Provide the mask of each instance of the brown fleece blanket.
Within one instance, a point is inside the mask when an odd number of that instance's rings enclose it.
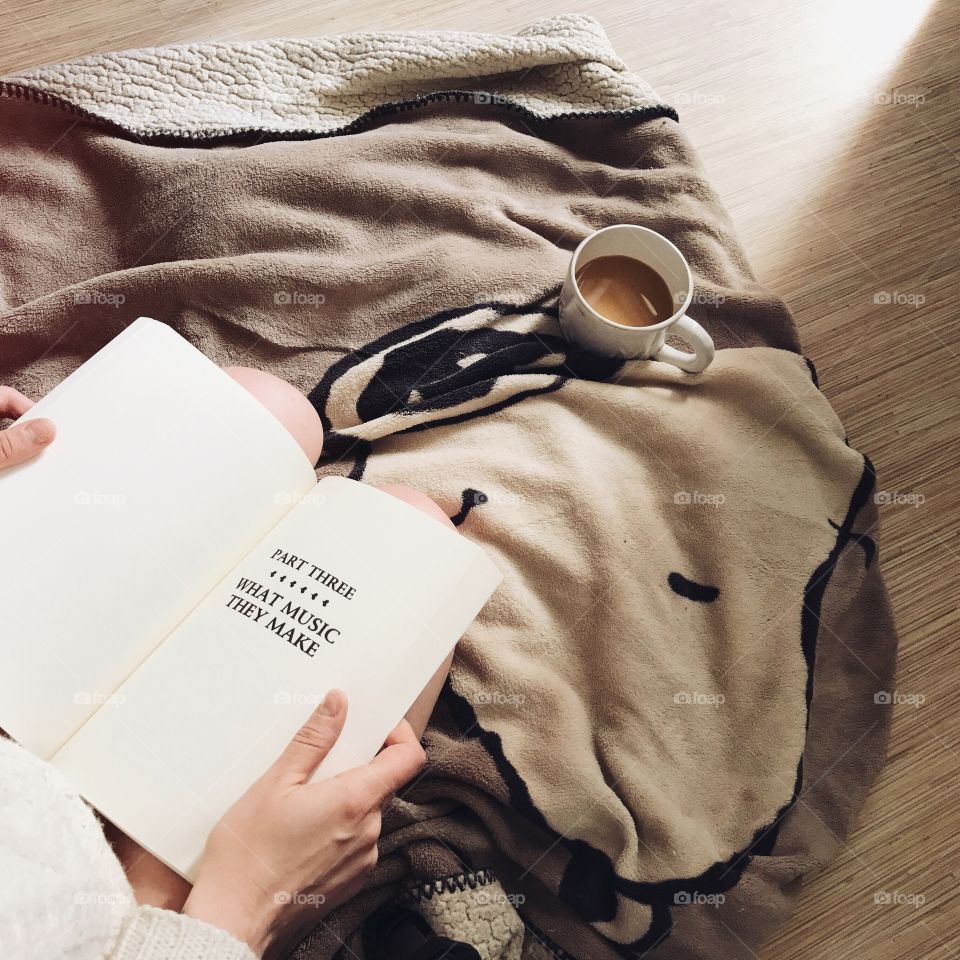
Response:
[[[428,492],[503,568],[506,583],[463,640],[425,741],[430,766],[386,812],[380,862],[362,894],[283,950],[306,960],[361,955],[360,926],[380,905],[400,899],[419,907],[439,931],[474,943],[484,958],[748,958],[788,913],[802,877],[828,862],[847,832],[882,761],[896,640],[875,553],[876,522],[870,461],[848,446],[782,302],[756,282],[672,110],[618,61],[597,24],[583,17],[559,17],[510,38],[460,34],[400,35],[196,46],[90,58],[0,82],[0,381],[40,396],[141,313],[167,321],[218,362],[259,366],[298,384],[321,412],[329,435],[319,472],[411,484]],[[693,378],[661,363],[610,361],[568,348],[556,325],[556,294],[572,249],[590,230],[623,221],[661,230],[686,253],[697,279],[694,313],[721,349],[708,372]]]

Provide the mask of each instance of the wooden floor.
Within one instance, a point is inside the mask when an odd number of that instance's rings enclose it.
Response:
[[[729,207],[759,276],[791,304],[825,389],[848,428],[851,443],[872,456],[890,501],[882,507],[882,557],[902,637],[898,693],[924,702],[896,707],[888,767],[862,814],[859,828],[826,874],[807,885],[795,919],[763,953],[763,960],[937,960],[960,957],[960,647],[956,609],[960,589],[960,399],[958,395],[960,260],[958,171],[960,167],[960,5],[953,0],[874,2],[870,0],[798,0],[786,5],[747,0],[586,0],[577,7],[557,7],[543,0],[523,4],[489,0],[423,0],[418,5],[385,0],[134,0],[0,0],[0,73],[96,51],[206,39],[242,39],[374,29],[441,28],[509,32],[539,17],[576,9],[602,21],[621,57],[678,107],[684,127],[701,151],[714,184]]]

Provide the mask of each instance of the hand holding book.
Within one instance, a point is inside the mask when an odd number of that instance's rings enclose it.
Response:
[[[271,933],[307,910],[323,915],[359,890],[364,875],[376,861],[381,805],[422,769],[426,756],[418,741],[449,667],[449,657],[410,711],[419,729],[403,719],[387,739],[383,750],[369,763],[315,784],[307,782],[341,734],[348,705],[342,691],[330,691],[277,760],[224,815],[210,834],[194,888],[110,823],[107,831],[122,860],[139,902],[177,910],[225,929],[261,954]],[[233,367],[225,371],[268,408],[299,442],[308,458],[318,459],[322,448],[322,428],[312,406],[289,385],[259,371]],[[55,437],[55,424],[42,418],[0,432],[0,471],[37,456]],[[0,386],[0,417],[21,417],[35,403],[14,389]],[[449,525],[448,517],[428,498],[416,491],[395,486],[389,492]],[[279,561],[302,572],[306,561],[285,554]]]
[[[320,763],[329,752],[343,728],[347,706],[343,693],[331,691],[277,760],[223,817],[210,834],[195,885],[182,912],[227,930],[261,955],[273,935],[308,918],[315,921],[360,891],[365,874],[376,864],[382,806],[421,770],[427,757],[409,723],[404,719],[390,735],[383,749],[370,763],[319,782],[309,782]]]
[[[141,318],[32,409],[27,399],[4,390],[5,412],[22,415],[11,444],[0,442],[18,464],[0,474],[0,502],[11,522],[0,566],[12,628],[0,641],[0,722],[23,744],[73,778],[88,801],[185,878],[211,875],[200,855],[207,835],[228,810],[245,810],[277,777],[263,772],[282,750],[286,757],[311,727],[310,709],[329,688],[345,688],[351,707],[340,737],[329,737],[301,787],[312,797],[336,795],[336,784],[382,768],[378,779],[399,785],[397,770],[416,771],[423,755],[407,723],[388,731],[405,712],[422,731],[443,681],[454,644],[498,583],[500,575],[478,547],[458,535],[442,511],[422,494],[399,487],[385,493],[335,476],[316,482],[311,465],[323,436],[311,404],[282,382],[250,370],[228,377],[165,326]],[[298,897],[314,862],[301,877],[282,852],[274,870],[288,895]],[[44,456],[25,462],[27,431],[50,432],[55,421],[59,435]],[[338,623],[323,644],[297,644],[297,627],[321,621]],[[379,797],[375,783],[364,794],[351,787],[355,804]],[[324,900],[338,899],[330,863]],[[212,899],[200,889],[192,904],[206,910]],[[46,642],[26,647],[19,640],[29,631]],[[238,609],[252,597],[259,610]],[[267,834],[285,829],[272,820]],[[177,879],[181,899],[189,888]]]
[[[44,419],[39,419],[0,431],[0,470],[7,469],[29,460],[38,455],[55,437],[55,428],[51,421]],[[0,418],[18,418],[25,414],[35,403],[13,388],[0,385]]]

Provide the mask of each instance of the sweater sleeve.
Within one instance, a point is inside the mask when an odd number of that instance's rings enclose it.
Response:
[[[132,890],[93,813],[83,802],[74,788],[57,770],[0,736],[0,958],[56,958],[60,960],[257,960],[249,947],[226,932],[204,922],[166,910],[136,905]]]
[[[141,905],[128,913],[115,948],[109,955],[109,960],[256,960],[255,954],[243,943],[224,931],[199,920],[166,910]]]

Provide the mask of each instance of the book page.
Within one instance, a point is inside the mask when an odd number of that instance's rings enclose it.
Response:
[[[243,555],[287,512],[298,494],[315,485],[315,474],[300,448],[277,420],[238,384],[169,327],[141,317],[40,401],[23,419],[45,416],[55,421],[59,435],[37,460],[0,472],[0,510],[3,516],[3,541],[0,550],[0,665],[0,726],[39,756],[48,758],[99,706],[108,706],[119,685]]]
[[[329,476],[272,529],[118,691],[115,703],[95,714],[52,760],[75,780],[86,799],[184,877],[192,875],[209,831],[223,813],[277,757],[328,690],[336,686],[346,692],[349,702],[345,731],[318,773],[325,777],[371,760],[501,580],[500,572],[475,544],[405,503],[364,484]]]

